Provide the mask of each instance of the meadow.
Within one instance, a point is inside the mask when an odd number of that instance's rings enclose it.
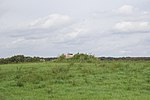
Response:
[[[140,99],[146,100],[150,100],[150,61],[101,61],[93,63],[67,62],[47,62],[31,63],[9,64],[4,64],[0,65],[0,100],[142,100]]]

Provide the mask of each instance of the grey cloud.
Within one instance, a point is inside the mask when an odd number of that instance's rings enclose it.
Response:
[[[5,15],[8,11],[8,8],[6,7],[5,0],[0,0],[0,18],[4,16],[4,13]]]
[[[146,12],[141,8],[137,10],[128,9],[130,13],[126,14],[118,13],[112,11],[111,9],[116,10],[124,5],[130,5],[134,7],[138,8],[138,2],[134,0],[133,1],[129,0],[117,1],[113,1],[116,3],[109,3],[110,7],[109,10],[107,5],[109,0],[105,1],[99,0],[87,1],[87,5],[90,5],[90,11],[86,10],[89,6],[81,6],[86,0],[83,0],[80,6],[74,5],[72,8],[73,3],[70,0],[68,5],[67,0],[63,0],[63,3],[59,3],[55,1],[46,0],[47,4],[44,5],[47,9],[37,6],[38,4],[34,6],[35,8],[30,7],[32,4],[28,8],[32,10],[28,12],[24,12],[26,7],[25,8],[20,2],[25,2],[26,5],[28,1],[24,1],[15,0],[15,3],[9,4],[12,8],[18,1],[23,7],[19,6],[14,7],[14,11],[7,15],[5,24],[12,24],[15,28],[7,28],[7,30],[0,30],[0,55],[5,56],[15,54],[20,54],[46,56],[56,56],[59,54],[69,52],[75,53],[78,52],[82,52],[95,54],[98,56],[150,56],[150,49],[149,42],[150,35],[149,24],[145,24],[145,26],[140,27],[140,22],[145,22],[149,23],[150,19],[149,17],[150,15],[148,11]],[[122,22],[131,22],[131,27],[125,26],[121,28],[119,27],[123,24],[118,25],[118,29],[114,29],[114,26],[118,23]],[[72,1],[76,3],[74,4],[79,4],[81,2],[78,0],[76,1]],[[101,4],[97,4],[102,2],[106,5],[100,6]],[[20,25],[25,22],[27,23],[22,27]],[[51,12],[58,13],[54,16]],[[24,21],[22,15],[25,15],[25,19]],[[40,0],[36,2],[44,2]],[[20,10],[15,8],[20,7]],[[30,15],[32,17],[27,16],[26,14]],[[64,4],[67,3],[68,7]],[[62,6],[59,9],[58,6]],[[65,9],[69,7],[71,9]],[[81,11],[77,10],[81,8]],[[41,17],[45,15],[47,17]],[[11,22],[12,19],[15,22]],[[124,31],[122,30],[128,28]],[[137,24],[134,22],[138,22]],[[38,13],[35,12],[38,11]]]

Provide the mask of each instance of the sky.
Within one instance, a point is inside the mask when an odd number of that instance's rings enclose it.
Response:
[[[146,57],[150,57],[150,0],[0,0],[0,57],[7,57],[15,55],[38,56],[45,57],[49,57],[58,56],[63,53],[85,53],[92,54],[96,56],[115,57],[128,57],[126,56],[136,57],[140,56]]]

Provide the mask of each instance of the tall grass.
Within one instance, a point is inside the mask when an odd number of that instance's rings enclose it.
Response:
[[[36,63],[16,64],[0,65],[0,100],[57,100],[77,100],[75,99],[84,100],[122,100],[150,100],[150,62],[146,61],[139,61],[141,62],[135,61],[100,61],[93,63],[83,62],[75,62],[72,61],[64,63],[58,62],[54,62]]]

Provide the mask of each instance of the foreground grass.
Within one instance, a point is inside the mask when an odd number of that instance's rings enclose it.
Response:
[[[134,100],[150,100],[150,62],[142,61],[139,62],[135,61],[115,61],[109,62],[107,61],[103,61],[98,63],[52,63],[48,62],[42,63],[36,63],[16,64],[0,65],[0,100],[78,100]]]

